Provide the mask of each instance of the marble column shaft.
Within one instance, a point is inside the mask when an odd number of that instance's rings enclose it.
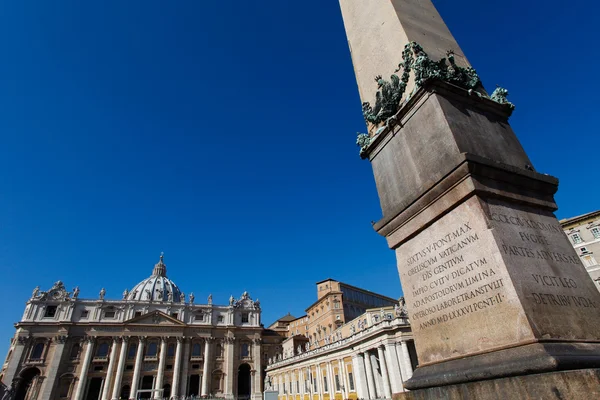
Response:
[[[377,394],[376,387],[374,379],[373,369],[371,361],[370,353],[368,351],[364,353],[365,367],[365,372],[367,380],[369,399],[377,399]]]
[[[128,337],[123,337],[120,350],[119,357],[113,389],[111,399],[115,400],[120,398],[120,392],[124,370],[126,360],[127,356],[128,342]]]
[[[183,338],[178,336],[177,341],[174,366],[173,365],[173,369],[171,396],[174,397],[180,396],[179,395],[180,376]]]
[[[383,393],[385,396],[385,398],[392,398],[392,393],[390,383],[390,378],[388,372],[388,368],[387,368],[383,345],[377,348],[378,352],[379,360],[381,371],[383,387]]]
[[[167,352],[167,341],[164,336],[161,340],[159,360],[157,375],[154,388],[155,390],[159,390],[163,388],[164,376],[164,372],[166,360]],[[154,391],[154,398],[158,399],[163,397],[163,393]]]
[[[103,386],[101,397],[101,400],[108,400],[109,398],[112,380],[115,374],[114,370],[116,366],[117,359],[116,361],[117,355],[118,339],[114,337],[111,347],[109,362],[107,371]]]
[[[253,360],[255,372],[252,392],[257,395],[262,393],[261,389],[262,383],[262,374],[261,339],[256,337],[252,345],[253,355]]]
[[[368,399],[370,398],[367,385],[365,368],[364,361],[364,356],[361,352],[352,357],[353,367],[353,376],[354,384],[358,399]]]
[[[94,344],[95,340],[93,337],[88,337],[84,359],[81,366],[81,371],[79,375],[79,379],[75,394],[73,400],[82,400],[84,392],[85,387],[87,382],[87,375],[93,353]]]
[[[408,350],[407,341],[401,340],[399,349],[397,346],[399,362],[400,360],[402,370],[402,374],[405,381],[411,378],[413,373],[412,365],[409,352]]]
[[[187,338],[183,338],[183,347],[184,345],[183,354],[183,362],[182,371],[180,379],[180,391],[179,389],[180,396],[187,396],[188,384],[188,376],[190,356],[191,341]]]
[[[224,342],[225,346],[226,356],[225,386],[225,395],[226,399],[232,399],[234,391],[234,362],[235,342],[235,338],[231,337],[227,337]]]
[[[131,388],[130,398],[135,399],[137,398],[137,391],[139,386],[140,376],[141,369],[143,361],[143,354],[144,350],[145,338],[140,337],[137,347],[136,357],[133,376]]]
[[[348,392],[349,388],[347,387],[346,376],[346,369],[345,364],[343,359],[339,359],[338,362],[338,371],[341,388],[342,398],[347,399],[348,397]]]
[[[211,366],[210,359],[212,357],[211,350],[211,346],[212,338],[205,338],[204,360],[204,364],[202,377],[201,394],[203,396],[207,396],[209,393],[210,376],[211,376],[210,370]]]
[[[401,374],[400,364],[397,357],[396,348],[395,344],[389,343],[385,343],[385,351],[386,363],[388,370],[389,378],[390,376],[391,389],[393,393],[398,393],[404,391],[403,381],[403,377]]]

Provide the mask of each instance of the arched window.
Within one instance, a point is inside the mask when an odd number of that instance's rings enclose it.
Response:
[[[195,357],[200,357],[201,355],[201,345],[198,343],[194,343],[192,349],[192,356]]]
[[[121,387],[120,399],[129,399],[131,389],[129,385],[125,385]]]
[[[76,359],[79,357],[80,347],[79,343],[74,343],[71,349],[70,358],[71,359]]]
[[[96,357],[106,357],[108,356],[109,344],[105,342],[100,344],[99,345],[96,352]]]
[[[146,355],[150,357],[155,357],[157,354],[157,343],[155,342],[150,342],[148,345],[147,351]]]
[[[59,385],[59,397],[62,398],[68,398],[71,387],[72,382],[73,380],[73,376],[69,374],[64,376],[60,378]]]
[[[33,349],[32,353],[30,358],[36,360],[41,359],[43,354],[44,347],[44,343],[40,343],[42,342],[38,343],[37,343]]]

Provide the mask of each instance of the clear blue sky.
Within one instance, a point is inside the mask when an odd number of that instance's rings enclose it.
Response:
[[[354,135],[365,128],[338,4],[336,0],[188,1],[6,1],[0,3],[0,225],[3,283],[0,293],[0,350],[3,354],[34,286],[47,290],[59,278],[70,288],[80,285],[82,297],[95,297],[103,286],[109,298],[119,298],[122,291],[148,276],[163,250],[170,277],[186,292],[203,302],[210,292],[218,304],[246,290],[262,301],[264,324],[288,312],[298,316],[316,298],[315,282],[330,277],[394,297],[402,295],[393,253],[369,225],[381,215],[370,164],[359,159]],[[572,216],[600,208],[597,198],[598,134],[598,7],[588,2],[439,0],[435,4],[488,88],[505,85],[517,107],[511,122],[538,171],[560,177],[558,217]]]

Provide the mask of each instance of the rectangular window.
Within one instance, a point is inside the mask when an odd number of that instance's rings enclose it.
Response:
[[[107,311],[104,313],[104,317],[108,319],[112,319],[115,318],[115,311]]]
[[[196,321],[203,321],[204,319],[204,314],[200,313],[199,314],[195,314],[194,319]]]
[[[218,322],[220,323],[224,322],[224,316],[220,315],[218,317]]]
[[[591,232],[595,239],[600,239],[600,227],[593,227],[591,230]]]
[[[89,311],[87,310],[82,310],[81,313],[81,317],[79,318],[84,319],[88,319],[89,315]]]
[[[127,357],[129,359],[134,359],[136,355],[137,347],[137,345],[135,344],[131,344],[129,347]]]
[[[140,311],[136,311],[134,315],[136,317],[140,317],[142,314],[142,312]]]
[[[56,314],[57,310],[57,306],[47,306],[44,317],[47,318],[54,318]]]
[[[241,356],[244,357],[249,357],[249,345],[245,343],[241,345]]]
[[[353,374],[354,373],[350,372],[348,374],[348,380],[350,391],[355,391],[353,376]]]
[[[339,375],[335,375],[335,381],[336,391],[341,391],[341,387],[339,377]]]
[[[300,393],[300,388],[299,381],[296,381],[296,393]]]
[[[323,387],[325,392],[328,392],[328,385],[327,378],[325,375],[323,378]]]
[[[176,319],[178,319],[178,313],[176,312],[172,313],[171,312],[171,316]]]
[[[242,323],[248,323],[249,321],[249,314],[247,313],[242,313]]]
[[[573,233],[571,236],[573,243],[576,244],[582,243],[582,239],[579,233]]]

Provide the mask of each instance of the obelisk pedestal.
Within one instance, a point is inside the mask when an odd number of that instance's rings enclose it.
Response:
[[[469,78],[475,77],[462,53],[429,0],[340,0],[361,97],[365,103],[378,99],[374,106],[362,106],[369,125],[369,138],[363,138],[361,155],[371,161],[384,218],[375,224],[376,231],[387,238],[389,248],[394,248],[420,365],[404,387],[416,391],[402,395],[411,398],[463,398],[466,393],[477,393],[477,398],[525,398],[531,394],[554,393],[555,398],[574,398],[582,390],[600,395],[600,326],[600,295],[553,214],[557,208],[553,197],[559,183],[555,178],[537,173],[507,121],[513,109],[502,94],[489,96]],[[392,73],[401,60],[407,73],[387,83],[379,77],[379,87],[372,82],[373,75]],[[446,63],[437,63],[442,49],[455,51]],[[402,97],[397,108],[389,106],[390,92]],[[403,51],[405,42],[419,41],[423,48],[412,44]]]

